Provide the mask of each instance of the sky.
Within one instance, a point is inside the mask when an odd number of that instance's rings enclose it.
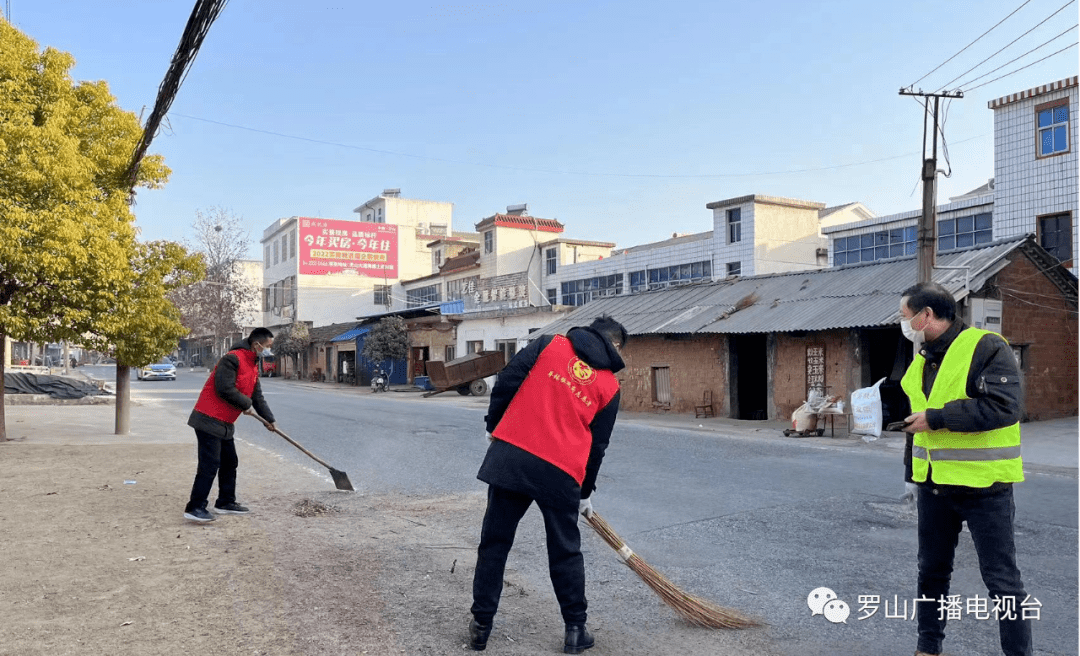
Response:
[[[923,108],[897,92],[957,55],[914,85],[927,91],[963,86],[965,98],[949,102],[944,130],[952,176],[939,178],[939,204],[979,186],[993,176],[993,113],[989,100],[1078,74],[1078,47],[978,88],[972,88],[1077,42],[1076,29],[985,78],[963,85],[1078,24],[1077,1],[966,75],[964,73],[1060,9],[1066,0],[776,1],[764,4],[712,0],[437,3],[402,0],[391,3],[307,3],[272,0],[231,0],[213,26],[150,151],[163,155],[173,174],[163,190],[141,190],[134,210],[143,239],[190,240],[195,212],[219,206],[240,217],[252,240],[251,257],[260,258],[262,231],[277,219],[294,215],[356,220],[353,209],[389,188],[400,188],[402,197],[454,203],[453,226],[461,232],[510,205],[527,203],[530,215],[561,220],[568,238],[616,242],[622,248],[712,228],[711,202],[753,193],[837,204],[860,201],[880,216],[919,208]],[[75,80],[106,80],[122,109],[148,115],[195,0],[9,0],[12,23],[38,43],[73,54]],[[1009,18],[958,54],[1016,9]]]

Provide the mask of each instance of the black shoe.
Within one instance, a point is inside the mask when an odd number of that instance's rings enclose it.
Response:
[[[249,512],[249,509],[235,502],[231,502],[231,503],[220,505],[215,504],[215,509],[218,513],[225,514],[245,514]]]
[[[200,507],[189,511],[185,511],[184,518],[190,520],[201,523],[210,522],[215,520],[215,516],[209,512],[204,508]]]
[[[485,650],[488,639],[492,628],[491,624],[484,625],[479,623],[475,619],[470,622],[469,628],[470,640],[470,645],[473,650],[480,651]]]
[[[566,628],[563,653],[574,654],[580,654],[585,650],[593,647],[595,643],[594,638],[584,624],[579,625],[567,625]]]

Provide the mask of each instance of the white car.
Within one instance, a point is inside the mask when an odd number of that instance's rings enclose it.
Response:
[[[163,358],[159,363],[147,365],[142,367],[137,370],[137,378],[140,380],[176,380],[176,366],[167,358]]]

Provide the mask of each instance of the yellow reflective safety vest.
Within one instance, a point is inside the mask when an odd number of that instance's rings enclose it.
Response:
[[[955,432],[945,429],[920,432],[914,435],[912,454],[912,480],[926,483],[929,473],[933,483],[983,488],[998,482],[1023,482],[1020,428],[1018,422],[1009,426],[984,432],[970,433]],[[923,391],[923,370],[926,360],[920,353],[916,355],[900,383],[910,400],[913,413],[924,411],[928,408],[943,408],[948,401],[968,399],[967,382],[976,345],[988,331],[968,327],[958,335],[946,352],[928,398]]]

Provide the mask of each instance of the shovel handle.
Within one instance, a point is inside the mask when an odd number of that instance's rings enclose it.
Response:
[[[329,464],[320,459],[280,430],[275,427],[271,429],[271,424],[266,420],[256,413],[246,413],[260,421],[266,428],[270,429],[317,462],[328,469],[333,469]]]

